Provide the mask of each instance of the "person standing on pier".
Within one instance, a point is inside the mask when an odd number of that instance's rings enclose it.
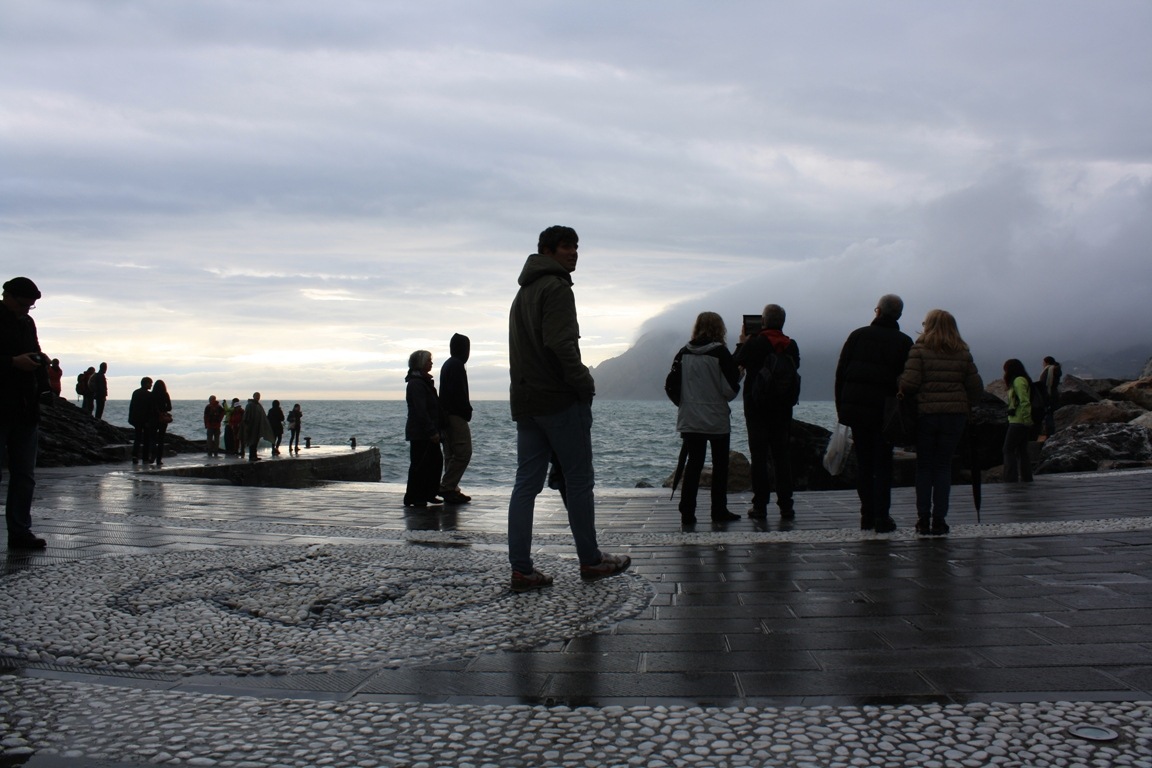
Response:
[[[591,439],[591,404],[595,391],[594,379],[582,361],[579,346],[579,330],[571,278],[578,261],[578,235],[572,227],[552,226],[539,235],[538,252],[529,256],[518,278],[519,289],[511,307],[509,324],[510,404],[517,431],[517,470],[508,513],[509,558],[512,569],[510,589],[520,592],[551,586],[554,578],[536,569],[530,553],[535,499],[544,487],[551,456],[555,453],[564,472],[569,524],[574,538],[583,580],[594,580],[624,572],[632,562],[628,556],[603,553],[598,547],[595,526],[594,478]]]
[[[460,490],[460,481],[472,458],[472,438],[469,424],[473,411],[470,401],[466,364],[470,355],[470,338],[460,334],[454,334],[450,340],[450,357],[442,366],[440,372],[439,402],[444,419],[442,444],[444,464],[444,474],[439,486],[439,491],[446,504],[465,504],[472,500]]]
[[[44,393],[51,393],[47,371],[47,358],[42,354],[35,324],[29,313],[42,294],[33,281],[25,277],[16,277],[4,283],[0,309],[0,472],[8,468],[8,484],[6,502],[6,520],[9,550],[40,550],[46,548],[46,541],[34,535],[31,529],[31,509],[35,484],[35,471],[38,443],[41,398]]]
[[[903,309],[903,300],[893,293],[881,297],[874,311],[875,317],[870,324],[852,331],[842,348],[835,375],[835,399],[838,421],[852,429],[853,448],[858,464],[857,493],[860,501],[861,529],[885,534],[898,528],[890,514],[893,460],[893,446],[883,435],[882,424],[886,399],[896,395],[898,380],[904,368],[913,340],[899,329],[899,322]]]

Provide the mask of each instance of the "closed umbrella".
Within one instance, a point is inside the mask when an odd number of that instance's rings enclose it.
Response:
[[[686,441],[682,441],[681,448],[674,474],[670,498],[673,498],[677,487],[682,476],[685,467],[687,455],[687,445]]]

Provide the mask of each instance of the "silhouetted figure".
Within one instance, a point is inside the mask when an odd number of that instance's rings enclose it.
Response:
[[[142,459],[146,465],[151,463],[152,453],[152,434],[155,430],[156,412],[151,396],[153,381],[150,377],[144,376],[140,382],[141,386],[133,392],[130,401],[128,419],[129,423],[134,429],[134,436],[132,450],[132,461],[135,465]]]
[[[898,295],[887,294],[878,301],[871,324],[853,331],[843,346],[836,369],[835,398],[838,422],[851,428],[858,468],[857,491],[860,502],[860,529],[886,533],[895,531],[897,526],[890,513],[894,445],[884,438],[882,430],[885,402],[897,394],[897,383],[905,365],[912,339],[899,330],[899,322],[904,304]]]
[[[4,283],[0,306],[0,473],[7,469],[6,521],[9,550],[40,550],[46,548],[46,541],[34,535],[31,529],[31,509],[35,485],[35,470],[42,394],[50,396],[47,359],[42,353],[35,323],[29,313],[42,294],[33,281],[25,277],[16,277]]]
[[[157,379],[151,394],[155,415],[154,428],[152,432],[152,455],[156,466],[162,466],[165,447],[165,439],[168,426],[172,421],[172,403],[165,382]]]
[[[211,457],[218,457],[220,452],[221,427],[225,414],[225,409],[217,400],[215,395],[209,397],[208,403],[205,407],[203,416],[206,435],[207,455]]]
[[[437,394],[431,373],[432,365],[432,354],[425,350],[417,350],[410,355],[406,386],[407,417],[404,436],[410,445],[410,463],[406,488],[403,502],[405,507],[424,507],[443,504],[445,500],[436,496],[441,475],[442,463],[440,448],[441,413]]]
[[[99,369],[89,378],[88,385],[88,392],[94,405],[94,417],[98,420],[102,418],[109,392],[106,374],[108,369],[108,365],[105,361],[99,364]]]
[[[267,413],[267,419],[271,426],[273,436],[271,453],[274,457],[280,455],[280,447],[284,433],[285,415],[279,400],[274,400],[272,406]]]
[[[450,358],[441,366],[439,398],[441,409],[444,417],[442,446],[444,463],[444,473],[439,485],[440,493],[447,504],[466,504],[472,499],[460,490],[460,481],[471,460],[473,447],[470,426],[473,410],[470,399],[466,364],[470,355],[470,338],[455,333],[450,340]]]
[[[554,578],[535,569],[531,554],[531,536],[535,499],[543,488],[553,452],[563,467],[566,506],[583,579],[593,580],[617,574],[630,567],[630,557],[603,553],[598,546],[595,527],[594,477],[591,442],[591,403],[596,389],[589,369],[583,364],[579,347],[579,330],[571,278],[578,262],[578,235],[571,227],[553,226],[539,234],[537,253],[529,255],[518,278],[519,289],[511,307],[509,321],[510,397],[511,414],[517,428],[517,471],[508,511],[509,560],[512,569],[510,588],[520,592],[551,586]]]
[[[782,361],[772,362],[777,357],[788,357],[793,374],[799,370],[800,358],[797,343],[782,332],[787,313],[777,304],[767,304],[761,315],[762,330],[748,338],[745,327],[741,331],[741,342],[734,354],[737,364],[745,369],[744,406],[749,447],[753,496],[748,516],[754,519],[766,519],[774,477],[778,508],[782,522],[794,519],[793,482],[790,452],[790,441],[793,407],[798,396],[798,385],[795,393],[772,398],[760,404],[756,397],[757,379],[766,363],[781,366],[781,373],[788,364]],[[769,460],[773,471],[769,472]]]

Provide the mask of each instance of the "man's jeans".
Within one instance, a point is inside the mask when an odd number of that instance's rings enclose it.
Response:
[[[33,535],[31,531],[31,509],[35,484],[34,473],[37,458],[38,436],[38,425],[23,422],[18,418],[0,418],[0,473],[5,466],[9,467],[6,509],[6,521],[9,540],[27,539]]]
[[[592,416],[590,403],[576,403],[557,412],[541,416],[525,417],[517,422],[517,473],[509,505],[508,520],[509,560],[514,571],[529,575],[534,569],[531,553],[533,516],[535,499],[544,487],[551,456],[555,452],[565,477],[568,518],[581,565],[596,565],[602,559],[596,540],[591,437]]]

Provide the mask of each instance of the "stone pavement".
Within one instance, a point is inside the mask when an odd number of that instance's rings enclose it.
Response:
[[[553,589],[521,595],[509,593],[503,535],[508,489],[471,489],[471,505],[406,515],[400,485],[336,483],[305,489],[244,488],[117,467],[40,470],[34,514],[36,532],[50,541],[46,553],[6,556],[0,623],[0,765],[54,766],[175,764],[236,766],[331,765],[1152,765],[1152,471],[1039,477],[1031,486],[985,485],[979,525],[969,488],[954,487],[950,537],[920,540],[908,532],[914,516],[912,489],[896,489],[893,514],[902,528],[891,536],[860,533],[853,492],[799,493],[795,524],[741,522],[683,532],[667,489],[598,490],[601,547],[633,556],[629,574],[589,585],[579,580],[563,507],[547,489],[536,507],[537,566],[557,576]],[[1106,725],[1118,738],[1097,743],[1068,734],[1069,726]],[[731,495],[731,509],[746,509],[747,495]]]

